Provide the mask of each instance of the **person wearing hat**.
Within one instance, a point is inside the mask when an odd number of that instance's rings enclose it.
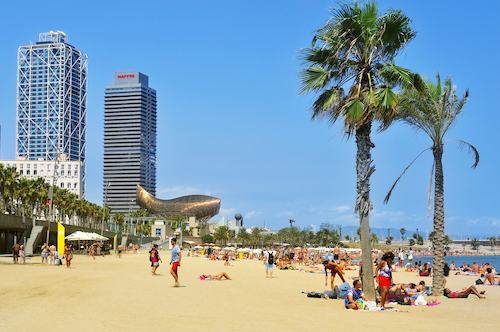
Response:
[[[377,266],[375,273],[378,277],[379,288],[379,292],[381,296],[381,307],[384,308],[385,306],[386,297],[390,288],[392,284],[392,267],[394,256],[389,250],[382,256],[382,260]]]

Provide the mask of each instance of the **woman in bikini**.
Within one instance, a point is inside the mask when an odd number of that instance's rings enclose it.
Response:
[[[67,260],[66,261],[67,268],[70,268],[71,260],[73,256],[73,250],[71,246],[70,246],[68,242],[65,246],[64,251],[63,259]]]
[[[450,289],[446,288],[444,290],[444,296],[448,297],[449,298],[466,298],[472,293],[479,297],[481,299],[485,299],[485,297],[481,296],[481,294],[474,285],[473,285],[468,288],[464,288],[462,291],[458,291],[452,292]]]
[[[228,280],[233,280],[224,272],[222,272],[215,276],[209,275],[201,275],[200,278],[204,280],[222,280],[223,277]]]
[[[385,306],[386,297],[392,284],[392,272],[391,272],[394,256],[391,252],[387,252],[381,257],[382,261],[378,264],[376,269],[375,274],[378,275],[379,291],[381,298],[381,308],[384,308]]]

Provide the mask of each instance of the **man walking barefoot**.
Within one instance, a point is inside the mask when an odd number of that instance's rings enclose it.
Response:
[[[175,238],[171,238],[171,245],[172,243],[173,247],[171,254],[171,260],[169,264],[173,265],[172,266],[170,273],[171,273],[175,280],[174,288],[179,286],[178,275],[178,267],[180,267],[181,257],[181,251],[179,247],[176,243],[177,242]]]

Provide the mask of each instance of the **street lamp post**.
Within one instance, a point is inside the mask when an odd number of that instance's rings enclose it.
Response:
[[[291,240],[294,240],[293,239],[293,223],[295,223],[295,220],[291,219],[290,219],[289,223],[290,221],[291,233]],[[294,245],[292,243],[290,244]],[[291,241],[289,241],[291,242],[293,241]]]
[[[103,214],[102,219],[101,232],[101,236],[103,235],[104,225],[105,213],[106,207],[107,195],[107,191],[111,183],[109,180],[105,188],[105,195],[103,205]]]
[[[47,245],[50,245],[50,224],[53,219],[53,194],[56,178],[57,166],[59,157],[59,153],[57,150],[54,160],[54,168],[52,178],[52,184],[50,188],[49,189],[48,197],[50,202],[49,209],[49,218],[47,230],[47,239],[46,241]]]

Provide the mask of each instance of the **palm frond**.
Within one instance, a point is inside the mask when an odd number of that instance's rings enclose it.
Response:
[[[424,150],[407,166],[399,176],[393,184],[390,189],[388,193],[384,199],[384,204],[387,204],[389,200],[393,190],[398,182],[405,173],[414,162],[425,152],[432,149],[432,147],[431,147]]]
[[[462,150],[467,149],[467,153],[473,155],[475,161],[471,168],[474,169],[476,168],[479,162],[479,158],[480,158],[479,154],[477,150],[474,146],[467,142],[457,139],[451,139],[444,141],[446,142],[451,141],[455,141],[459,142],[459,149]]]

